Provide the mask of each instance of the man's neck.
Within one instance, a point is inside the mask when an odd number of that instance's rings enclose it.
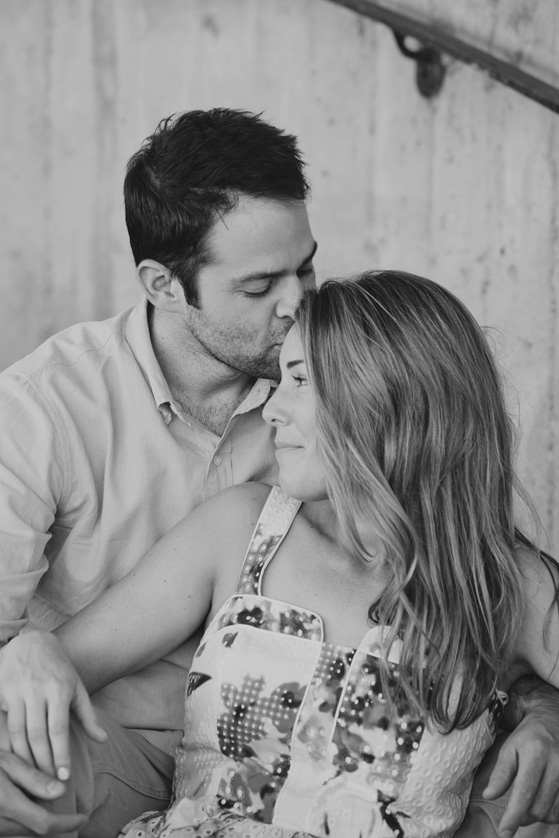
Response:
[[[223,433],[231,417],[253,386],[255,379],[228,366],[209,355],[182,323],[150,306],[148,316],[151,341],[155,355],[173,398],[183,411],[219,435]]]

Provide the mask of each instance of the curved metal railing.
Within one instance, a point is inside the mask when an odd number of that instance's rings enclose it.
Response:
[[[489,74],[493,78],[559,114],[559,90],[551,85],[509,63],[438,28],[420,21],[406,14],[388,9],[372,0],[328,0],[388,26],[393,31],[400,49],[407,56],[414,59],[417,64],[417,81],[420,92],[427,97],[435,95],[440,89],[444,79],[445,67],[440,54],[446,54],[465,63],[474,64]],[[415,50],[410,49],[406,44],[406,37],[412,37],[421,43],[421,47]]]

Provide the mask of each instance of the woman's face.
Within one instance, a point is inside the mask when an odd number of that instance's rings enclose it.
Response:
[[[283,344],[280,355],[281,380],[274,394],[264,407],[263,418],[276,429],[276,456],[279,466],[279,481],[284,493],[304,501],[327,500],[326,477],[317,448],[316,419],[316,406],[314,394],[309,383],[303,347],[296,324],[290,330]]]

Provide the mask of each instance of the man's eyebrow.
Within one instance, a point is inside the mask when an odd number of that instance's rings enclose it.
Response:
[[[318,247],[318,243],[315,241],[313,245],[312,249],[309,254],[302,262],[299,267],[299,269],[305,265],[305,264],[313,259],[316,254]]]
[[[281,277],[286,271],[262,272],[255,271],[254,273],[237,276],[232,278],[232,281],[238,283],[243,283],[256,280],[267,279],[275,279]],[[318,246],[317,242],[314,242],[313,248],[307,256],[303,260],[298,267],[297,271],[301,269],[302,267],[313,259],[316,253]]]
[[[304,359],[300,359],[298,360],[294,360],[287,362],[286,367],[287,371],[298,365],[304,363]]]

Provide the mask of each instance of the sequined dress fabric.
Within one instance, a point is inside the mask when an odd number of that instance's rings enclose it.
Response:
[[[494,737],[501,699],[497,694],[491,706],[468,728],[443,735],[421,718],[389,713],[378,675],[378,652],[383,630],[379,625],[368,631],[357,649],[324,641],[321,616],[309,610],[263,596],[262,577],[301,505],[274,487],[259,518],[245,559],[235,595],[227,600],[208,626],[195,655],[186,690],[184,736],[178,749],[172,807],[163,814],[148,813],[127,826],[120,835],[129,838],[294,838],[393,838],[397,836],[450,837],[463,819],[474,771]],[[398,649],[393,647],[390,663],[392,677],[398,678]]]

